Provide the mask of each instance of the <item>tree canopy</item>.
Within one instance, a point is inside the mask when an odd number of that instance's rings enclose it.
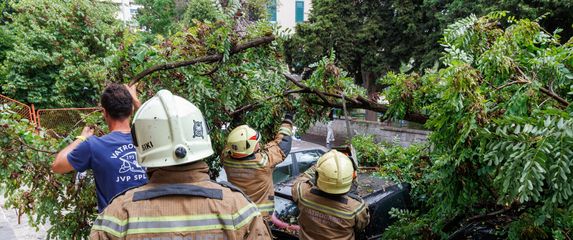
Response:
[[[523,1],[519,0],[499,1],[490,0],[468,1],[459,0],[437,1],[433,0],[421,1],[398,1],[394,0],[374,1],[348,1],[316,0],[310,13],[309,21],[296,25],[296,32],[287,43],[286,57],[290,66],[299,73],[331,51],[336,51],[338,58],[337,63],[349,72],[359,85],[365,82],[370,94],[376,89],[368,83],[390,71],[399,71],[401,66],[406,65],[419,70],[431,67],[438,63],[443,49],[439,42],[445,28],[455,20],[471,15],[482,16],[493,11],[508,11],[517,18],[540,19],[539,23],[552,33],[557,29],[563,30],[562,35],[567,39],[573,35],[573,28],[569,23],[573,21],[573,4],[569,1]]]
[[[42,79],[42,72],[26,72],[30,78],[3,83],[3,93],[13,96],[7,89],[23,94],[15,97],[34,103],[59,104],[76,97],[65,91],[52,90],[60,84],[70,86],[103,86],[109,81],[126,83],[139,81],[140,99],[144,101],[155,94],[157,90],[165,88],[189,100],[199,107],[208,122],[215,152],[221,153],[229,127],[246,123],[262,132],[263,139],[272,137],[286,111],[298,111],[297,125],[303,129],[324,116],[328,108],[315,108],[289,95],[302,92],[284,78],[286,66],[281,60],[280,42],[273,34],[273,29],[270,23],[262,21],[248,25],[240,35],[235,30],[242,17],[235,16],[236,10],[223,9],[215,22],[195,21],[194,25],[167,36],[157,35],[150,44],[146,33],[121,31],[116,41],[106,40],[104,45],[80,45],[93,40],[90,31],[67,33],[68,29],[62,27],[70,16],[83,16],[83,7],[96,6],[98,1],[64,2],[60,5],[50,3],[46,0],[30,0],[17,3],[15,9],[31,8],[26,11],[15,11],[14,22],[7,25],[7,29],[28,29],[18,21],[46,23],[38,32],[19,33],[22,38],[39,50],[28,49],[32,54],[46,48],[60,50],[67,54],[42,55],[46,70],[52,70],[51,74]],[[94,114],[86,116],[64,135],[55,135],[46,129],[40,129],[12,113],[9,105],[3,106],[0,118],[0,182],[7,198],[7,206],[20,209],[20,214],[31,215],[31,223],[36,226],[47,221],[52,223],[48,238],[85,238],[96,215],[94,187],[90,174],[82,180],[77,180],[73,174],[59,175],[50,172],[50,166],[55,152],[70,142],[83,124],[97,124],[100,134],[106,131],[100,115]],[[26,62],[18,64],[10,59],[31,57],[21,52],[19,57],[14,53],[8,52],[9,59],[4,61],[3,70],[16,73],[32,63]],[[72,92],[87,100],[99,98],[99,89],[91,92]],[[67,62],[78,60],[73,66],[58,70],[49,59]],[[207,160],[216,176],[219,168],[218,154]],[[106,47],[102,52],[81,55],[91,47]],[[46,89],[39,88],[25,91],[24,86],[45,83]],[[80,22],[89,21],[98,22],[108,18],[92,19],[85,15]],[[46,41],[47,36],[55,36],[61,43]],[[98,34],[96,25],[82,25]],[[98,27],[112,30],[115,22],[106,25]],[[65,69],[90,72],[70,74]],[[27,96],[32,93],[43,98],[39,100]],[[49,6],[57,8],[53,10],[40,10]],[[324,61],[320,68],[325,68],[328,61]],[[12,88],[10,84],[23,84]]]
[[[72,106],[76,107],[93,106],[98,102],[96,97],[101,90],[102,83],[106,81],[108,70],[105,63],[105,59],[113,48],[113,44],[118,40],[119,24],[114,18],[116,8],[112,5],[98,1],[81,0],[77,1],[47,1],[23,0],[12,3],[13,13],[6,15],[10,22],[0,27],[1,49],[0,81],[2,93],[24,102],[36,104],[41,107]]]

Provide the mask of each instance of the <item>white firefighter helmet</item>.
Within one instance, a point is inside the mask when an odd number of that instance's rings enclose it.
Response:
[[[316,178],[317,187],[324,192],[332,194],[342,194],[347,192],[351,189],[352,182],[356,175],[352,161],[344,154],[336,150],[331,150],[320,157],[316,164],[317,180]]]
[[[200,110],[192,103],[181,97],[173,95],[169,90],[161,90],[153,97],[144,103],[137,112],[134,117],[132,125],[132,137],[137,149],[138,157],[138,162],[141,166],[148,167],[160,167],[178,165],[198,161],[207,157],[211,156],[214,152],[211,145],[211,141],[204,118]]]

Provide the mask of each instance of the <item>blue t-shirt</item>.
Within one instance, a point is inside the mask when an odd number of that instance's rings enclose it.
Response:
[[[92,168],[95,179],[99,213],[103,210],[117,194],[122,193],[128,189],[146,184],[147,180],[146,170],[137,163],[137,158],[136,149],[132,142],[131,134],[118,132],[112,132],[101,137],[92,136],[85,141],[79,144],[73,151],[68,154],[67,159],[76,171],[82,172]]]

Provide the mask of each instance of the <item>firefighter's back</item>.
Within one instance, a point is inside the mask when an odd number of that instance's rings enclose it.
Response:
[[[232,189],[210,181],[204,181],[191,184],[149,184],[129,191],[114,200],[114,204],[109,206],[94,223],[91,238],[100,239],[108,239],[103,236],[121,239],[235,239],[270,239],[270,234],[260,215],[256,205],[245,198],[243,194]],[[171,195],[156,196],[167,193]],[[181,194],[173,194],[178,191]]]

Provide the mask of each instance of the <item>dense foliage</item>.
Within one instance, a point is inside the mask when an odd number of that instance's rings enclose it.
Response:
[[[38,131],[29,121],[20,119],[20,116],[12,112],[9,105],[1,105],[0,117],[0,185],[3,193],[7,199],[5,207],[17,209],[19,216],[26,215],[30,216],[30,224],[36,228],[41,224],[50,223],[51,227],[48,231],[48,239],[80,239],[90,230],[92,221],[97,213],[95,194],[95,186],[89,172],[87,177],[77,178],[75,174],[62,175],[53,173],[50,168],[55,152],[64,146],[69,141],[73,140],[73,136],[62,140],[55,138],[42,129]],[[100,113],[85,117],[85,122],[93,124],[102,121]],[[72,134],[79,134],[79,127]]]
[[[423,154],[411,159],[412,163],[399,167],[399,174],[417,177],[421,189],[415,190],[413,196],[419,213],[395,213],[403,218],[386,233],[387,237],[405,239],[426,239],[466,233],[462,231],[469,226],[493,224],[492,229],[501,228],[491,234],[518,239],[561,239],[572,234],[573,180],[570,176],[573,165],[573,131],[571,131],[572,113],[570,105],[573,75],[573,40],[563,44],[557,32],[549,33],[535,21],[506,17],[504,13],[495,13],[481,18],[469,16],[448,27],[441,42],[446,49],[442,59],[444,68],[426,70],[425,74],[388,74],[381,82],[392,85],[387,89],[392,113],[399,118],[404,111],[412,110],[423,111],[431,116],[426,125],[432,132],[430,139],[431,149],[429,162]],[[397,172],[389,172],[391,176],[398,177]],[[411,97],[395,94],[399,91]]]
[[[13,12],[5,15],[10,21],[4,25],[0,26],[0,48],[1,52],[0,57],[0,78],[1,92],[21,101],[35,104],[39,107],[53,107],[72,106],[76,107],[93,106],[97,103],[97,96],[107,76],[107,70],[104,60],[117,37],[118,25],[114,17],[116,9],[113,5],[94,0],[60,1],[21,0],[11,3]]]
[[[139,24],[147,30],[154,33],[167,34],[174,32],[176,29],[176,23],[181,20],[186,8],[186,4],[185,1],[177,0],[178,1],[170,0],[136,0],[135,3],[144,7],[139,9],[136,17]]]
[[[136,17],[141,26],[152,34],[158,34],[167,36],[179,31],[184,30],[188,27],[194,25],[193,20],[206,21],[214,21],[220,18],[222,13],[228,14],[228,16],[232,17],[236,20],[235,24],[240,27],[234,29],[242,31],[245,23],[259,20],[265,18],[267,14],[266,9],[267,0],[195,0],[191,1],[185,0],[136,0],[135,2],[143,7],[138,12]]]
[[[98,69],[91,69],[89,75],[102,74],[105,78],[89,78],[89,83],[95,86],[104,86],[107,81],[128,82],[138,73],[159,64],[184,61],[208,55],[222,55],[221,60],[211,63],[199,63],[175,69],[157,72],[143,78],[139,83],[140,99],[144,102],[158,90],[164,88],[188,99],[200,108],[208,121],[215,151],[221,152],[228,127],[246,123],[261,131],[265,140],[273,137],[286,110],[298,113],[296,123],[302,131],[312,123],[326,115],[327,107],[317,108],[303,102],[303,98],[290,97],[296,92],[283,75],[287,68],[281,59],[280,43],[271,41],[236,53],[233,49],[237,46],[257,40],[273,37],[273,26],[266,22],[257,22],[247,27],[244,34],[238,34],[234,29],[238,20],[233,11],[222,10],[216,21],[203,22],[199,19],[195,20],[194,25],[166,37],[156,36],[151,45],[146,33],[123,31],[118,42],[106,42],[107,55],[90,55],[87,61],[83,55],[69,56],[73,59],[81,58],[86,61],[74,65],[78,71],[95,62],[101,63]],[[94,186],[90,176],[76,184],[74,174],[60,175],[52,174],[49,168],[55,153],[71,141],[85,123],[94,123],[101,128],[105,127],[100,116],[90,115],[61,139],[44,129],[37,129],[27,121],[19,119],[3,106],[0,118],[2,128],[0,150],[0,184],[8,201],[7,206],[19,209],[19,213],[31,216],[31,224],[36,225],[50,221],[50,238],[85,238],[96,213]],[[52,29],[58,29],[60,22],[75,11],[59,10],[45,17],[41,11],[25,11],[14,15],[13,20],[26,19],[30,22],[48,22],[44,30],[31,37]],[[44,99],[24,98],[25,102],[63,104],[74,98],[62,90],[52,94],[46,93],[47,89],[39,88],[35,91],[24,91],[23,87],[13,88],[25,94],[36,94]],[[348,95],[359,93],[342,71],[341,77],[316,77],[305,82],[312,86],[320,86],[324,80],[334,83],[338,91],[348,86]],[[209,160],[213,175],[218,175],[217,154]],[[43,0],[36,0],[36,5],[30,1],[20,1],[16,8],[25,6],[42,6]],[[76,86],[72,80],[77,74],[67,78],[50,75],[50,80],[68,80],[68,86]],[[83,92],[82,99],[99,98],[99,89],[92,92]],[[332,62],[331,58],[326,58],[317,64],[318,69],[326,69]],[[68,44],[77,44],[74,38],[78,33],[74,32],[70,37]],[[51,42],[34,45],[49,47],[57,44]],[[20,84],[31,84],[36,82],[24,78]],[[10,94],[6,90],[11,85],[3,83],[3,93]],[[7,28],[22,27],[16,21]],[[33,76],[44,76],[40,74],[29,72]],[[97,72],[105,66],[107,71]],[[50,88],[59,86],[52,83]],[[21,53],[21,57],[31,57]]]

